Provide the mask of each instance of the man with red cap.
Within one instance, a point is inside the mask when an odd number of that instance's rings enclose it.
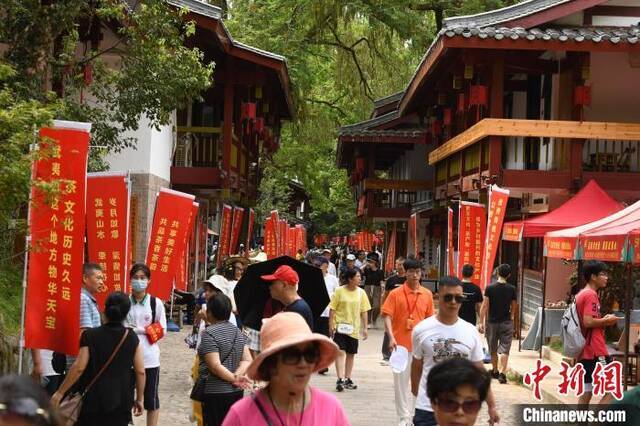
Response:
[[[305,320],[311,329],[313,329],[313,315],[311,309],[304,299],[301,298],[298,293],[298,286],[299,278],[297,273],[289,265],[282,265],[276,269],[274,273],[270,275],[264,275],[260,277],[269,283],[270,294],[272,298],[281,302],[284,306],[283,311],[295,312],[300,314]]]

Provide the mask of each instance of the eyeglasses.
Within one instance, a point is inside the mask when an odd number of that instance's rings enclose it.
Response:
[[[443,296],[443,300],[444,302],[449,303],[455,300],[456,303],[461,304],[463,301],[464,303],[465,298],[463,295],[459,295],[447,294]]]
[[[283,363],[287,365],[297,365],[301,360],[304,356],[305,361],[310,364],[316,364],[320,357],[320,351],[318,346],[314,344],[314,345],[302,350],[296,347],[289,347],[284,349],[280,352],[280,356]]]
[[[48,412],[39,406],[39,404],[32,398],[17,398],[5,403],[0,403],[0,416],[11,415],[16,415],[22,417],[31,419],[40,418],[44,420],[48,424],[50,424],[50,417]]]
[[[465,414],[476,414],[480,410],[482,402],[479,400],[468,400],[461,403],[455,400],[451,399],[436,399],[437,405],[443,412],[453,413],[459,410],[460,406]]]

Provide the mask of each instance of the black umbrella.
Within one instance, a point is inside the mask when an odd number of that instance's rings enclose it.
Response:
[[[234,295],[239,317],[241,318],[243,324],[253,329],[260,330],[265,306],[270,296],[268,283],[259,277],[274,273],[277,268],[282,265],[288,265],[296,271],[299,277],[298,293],[305,300],[312,310],[315,323],[330,302],[324,281],[322,271],[318,268],[308,264],[300,262],[288,256],[282,256],[274,259],[250,265],[237,284],[234,291]]]

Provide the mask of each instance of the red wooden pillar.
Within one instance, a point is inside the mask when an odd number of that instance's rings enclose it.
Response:
[[[491,76],[490,99],[490,118],[503,118],[504,112],[503,98],[504,90],[504,57],[500,54],[495,56],[492,65]],[[489,139],[489,176],[500,176],[500,172],[502,167],[502,137],[498,136],[491,136]]]
[[[234,86],[232,79],[228,79],[225,83],[224,92],[224,106],[223,129],[223,169],[227,174],[227,180],[228,178],[231,166],[231,148],[233,141],[233,136],[232,132],[233,128]]]

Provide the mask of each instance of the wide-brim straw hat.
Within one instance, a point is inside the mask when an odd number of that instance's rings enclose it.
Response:
[[[313,371],[314,372],[321,370],[330,366],[336,358],[338,351],[338,346],[326,336],[312,332],[305,320],[300,314],[293,312],[281,312],[270,318],[264,320],[260,335],[261,351],[259,355],[252,361],[247,370],[248,377],[253,380],[261,380],[265,381],[269,378],[262,377],[258,371],[260,366],[266,358],[288,347],[309,342],[317,342],[319,345],[320,356]]]

